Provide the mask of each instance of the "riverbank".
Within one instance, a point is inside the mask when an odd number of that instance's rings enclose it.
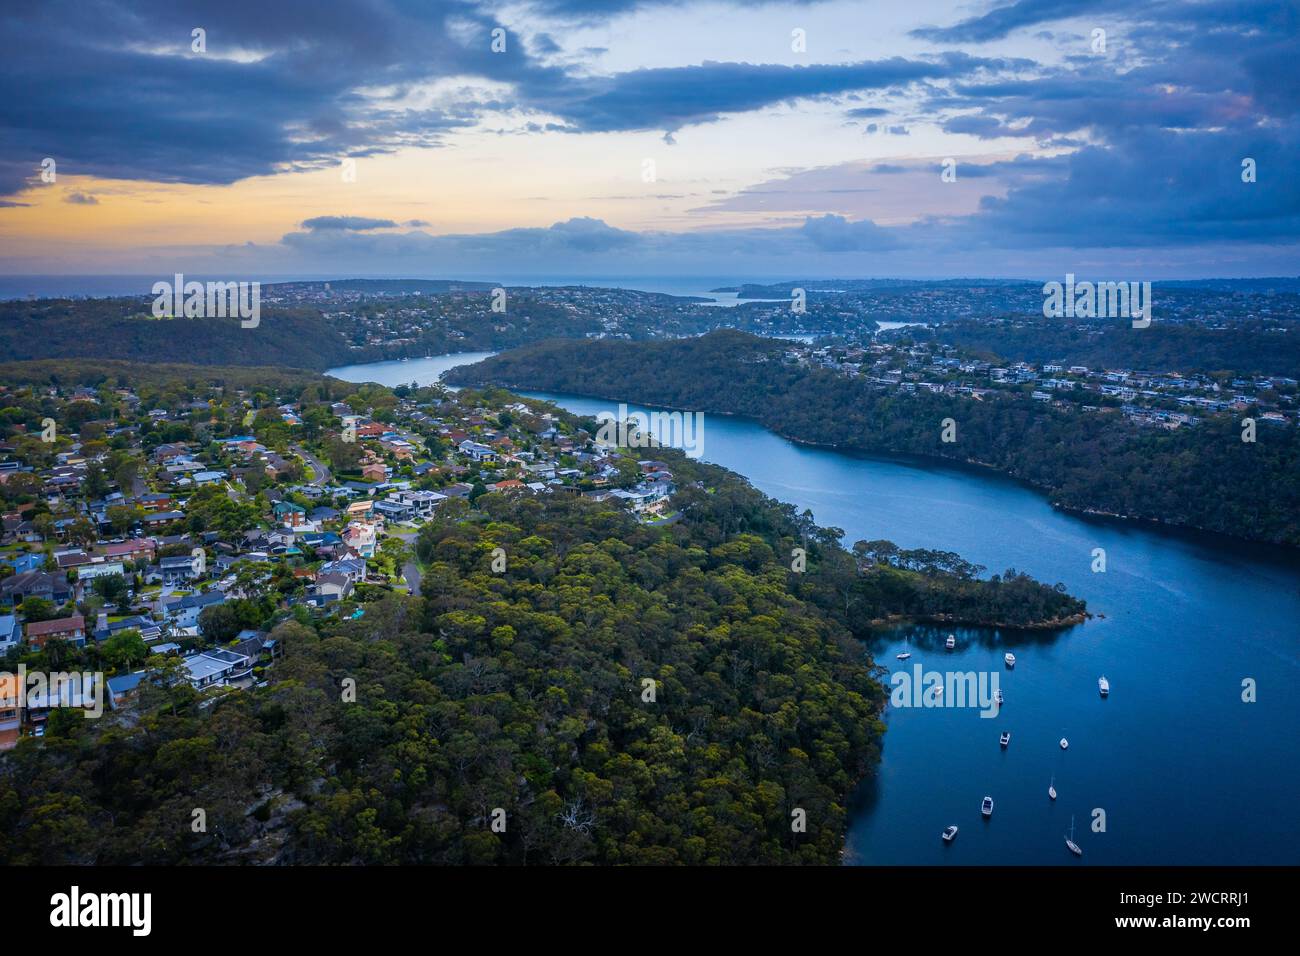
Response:
[[[1082,624],[1094,617],[1091,613],[1085,611],[1075,614],[1032,623],[1013,623],[980,619],[972,619],[949,615],[896,615],[871,620],[872,627],[893,628],[910,625],[925,625],[938,624],[962,627],[1006,630],[1041,631],[1062,631]]]
[[[1132,514],[1062,501],[1058,487],[1028,475],[1022,467],[1009,468],[979,457],[927,453],[923,451],[864,447],[851,441],[828,441],[795,432],[777,419],[776,410],[750,412],[707,402],[689,406],[656,398],[651,406],[671,411],[693,412],[752,421],[794,444],[864,457],[904,460],[989,471],[1041,494],[1056,509],[1071,513],[1145,524],[1167,529],[1217,536],[1223,540],[1275,546],[1300,553],[1300,541],[1267,536],[1257,532],[1257,525],[1245,522],[1221,527],[1185,516],[1177,521],[1155,515]],[[454,377],[465,384],[494,385],[520,392],[549,388],[491,371],[488,376],[474,375],[473,365],[461,365]],[[580,389],[564,388],[564,393],[611,402],[627,402],[627,394],[616,394],[614,389],[591,388],[589,384]],[[1108,467],[1102,461],[1097,467]]]

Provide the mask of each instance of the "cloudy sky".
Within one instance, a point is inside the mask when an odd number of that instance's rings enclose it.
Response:
[[[256,0],[44,0],[0,9],[0,273],[440,276],[445,277],[697,276],[776,279],[815,276],[1058,276],[1067,272],[1120,279],[1300,274],[1300,187],[1297,183],[1300,17],[1297,0],[945,0],[843,0],[767,3],[678,0]]]

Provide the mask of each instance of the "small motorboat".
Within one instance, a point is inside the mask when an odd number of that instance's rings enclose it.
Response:
[[[1004,661],[1007,667],[1013,669],[1016,663],[1016,659],[1013,653],[1008,652],[1004,656]]]
[[[1008,747],[1011,736],[1010,732],[1003,732],[1000,737],[1000,744],[1003,749]]]
[[[1069,744],[1067,739],[1063,737],[1059,743],[1062,750],[1068,749]]]
[[[956,639],[954,634],[950,634],[947,638],[945,644],[946,648],[951,650],[955,648],[956,644]]]
[[[1098,683],[1099,687],[1100,695],[1103,698],[1108,696],[1110,691],[1110,686],[1106,677],[1103,674],[1099,679]]]
[[[998,689],[995,694],[995,698],[997,705],[1001,706],[1004,702],[1004,698],[1002,693],[1000,689]]]
[[[1069,851],[1076,856],[1082,857],[1083,853],[1082,849],[1073,841],[1074,829],[1074,817],[1072,816],[1070,835],[1064,840]]]
[[[955,825],[950,825],[945,828],[942,834],[942,839],[946,842],[950,843],[956,836],[958,832],[958,827]]]
[[[895,656],[897,660],[904,661],[908,659],[912,656],[911,653],[901,653]]]
[[[1049,785],[1048,793],[1050,800],[1057,800],[1057,792],[1054,786],[1054,775]]]
[[[993,810],[994,802],[992,797],[987,795],[982,799],[981,810],[982,815],[986,818],[991,817]]]

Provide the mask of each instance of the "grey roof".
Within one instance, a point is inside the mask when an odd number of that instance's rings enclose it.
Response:
[[[206,593],[188,595],[176,601],[167,603],[164,607],[169,611],[186,609],[195,607],[204,608],[222,602],[226,599],[225,594],[219,591],[211,591]]]

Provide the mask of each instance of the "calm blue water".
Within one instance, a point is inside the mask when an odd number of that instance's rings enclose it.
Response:
[[[351,382],[373,382],[390,387],[415,383],[422,386],[436,382],[444,372],[460,365],[478,362],[497,353],[482,351],[449,354],[430,357],[343,366],[329,369],[324,374]]]
[[[998,717],[983,720],[973,708],[891,708],[879,777],[863,784],[855,801],[845,858],[862,864],[1300,864],[1300,559],[1294,553],[1109,521],[1083,519],[1054,510],[1035,492],[986,472],[848,455],[797,446],[748,421],[707,415],[702,458],[746,475],[762,492],[813,511],[819,523],[845,529],[845,540],[888,538],[902,546],[950,549],[997,572],[1013,566],[1083,596],[1097,618],[1062,633],[1039,635],[957,628],[958,650],[943,650],[944,632],[907,627],[871,649],[890,672],[920,663],[927,669],[997,673],[1007,702]],[[617,407],[609,401],[533,393],[583,415]],[[1082,860],[1068,856],[1063,839],[1073,813]],[[978,806],[986,793],[996,800],[992,820],[982,821]],[[955,843],[944,846],[938,835],[948,823],[961,827]],[[1255,680],[1258,702],[1242,703],[1242,680]],[[354,380],[383,380],[355,368],[330,372]],[[1094,548],[1106,549],[1106,573],[1091,571]],[[1100,699],[1096,680],[1104,672],[1113,687],[1109,699]],[[1105,811],[1105,833],[1091,830],[1096,808]],[[1018,658],[1014,671],[1006,671],[1001,657],[1010,648]],[[1060,798],[1053,804],[1045,792],[1053,776]],[[1002,730],[1013,733],[1007,751],[998,746]],[[915,656],[902,665],[894,657],[905,649]]]

